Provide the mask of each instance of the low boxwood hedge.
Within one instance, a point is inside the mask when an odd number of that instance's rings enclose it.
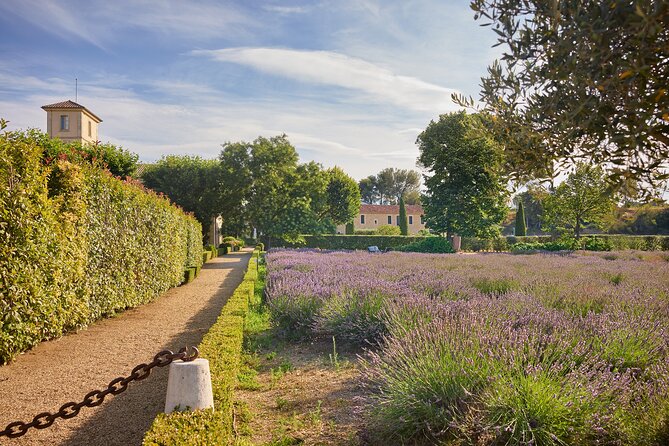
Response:
[[[241,357],[244,323],[250,300],[253,296],[255,283],[257,276],[257,263],[258,251],[256,250],[251,258],[243,281],[228,300],[216,322],[205,336],[199,346],[200,356],[209,360],[214,400],[214,409],[159,414],[146,434],[143,442],[144,446],[210,445],[219,445],[230,444],[233,434],[232,422],[233,418],[233,391],[236,383]]]

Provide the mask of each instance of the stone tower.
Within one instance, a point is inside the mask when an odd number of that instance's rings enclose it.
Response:
[[[59,138],[65,142],[79,142],[82,144],[94,144],[98,139],[98,124],[103,121],[97,116],[85,107],[70,100],[47,105],[40,107],[47,112],[47,132],[49,136]]]

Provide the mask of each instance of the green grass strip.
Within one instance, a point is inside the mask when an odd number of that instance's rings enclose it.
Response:
[[[205,336],[199,346],[200,357],[208,359],[211,373],[214,402],[214,409],[183,412],[162,413],[157,416],[143,440],[143,446],[194,445],[222,445],[231,443],[233,436],[233,391],[235,387],[241,358],[244,324],[250,301],[253,297],[255,284],[257,277],[257,259],[260,251],[255,250],[249,262],[247,271],[242,282],[237,288],[224,307],[216,322]]]

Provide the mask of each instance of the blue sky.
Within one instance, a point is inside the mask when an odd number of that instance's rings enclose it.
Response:
[[[5,0],[0,3],[0,116],[11,121],[10,128],[46,127],[46,114],[39,106],[74,98],[74,78],[80,79],[78,101],[101,117],[100,140],[115,142],[140,155],[142,161],[153,161],[165,154],[193,154],[211,158],[218,156],[221,143],[286,133],[304,161],[315,160],[327,166],[339,165],[358,180],[385,167],[414,168],[418,153],[414,138],[433,118],[458,108],[450,99],[452,91],[478,97],[480,78],[501,50],[492,48],[496,36],[475,22],[467,0],[419,0],[245,1],[153,0],[133,1]]]

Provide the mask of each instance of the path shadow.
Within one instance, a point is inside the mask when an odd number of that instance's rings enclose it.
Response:
[[[157,414],[163,411],[167,386],[168,367],[155,369],[146,380],[131,383],[125,392],[115,397],[101,407],[92,409],[96,411],[95,415],[89,418],[64,444],[70,446],[91,446],[95,445],[114,446],[124,446],[141,445],[145,433],[150,427]],[[242,281],[246,269],[244,267],[231,272],[221,283],[216,293],[203,308],[187,322],[187,329],[171,337],[169,342],[153,351],[147,352],[147,362],[153,354],[162,349],[178,350],[182,346],[198,345],[211,326],[213,325],[232,292]],[[229,257],[238,257],[237,261],[222,263],[211,263],[203,265],[203,269],[231,269],[238,268],[240,263],[247,263],[249,257],[247,252],[230,253]],[[130,370],[120,370],[118,376],[128,374]],[[101,387],[107,383],[101,383]],[[92,410],[85,408],[81,410]]]

